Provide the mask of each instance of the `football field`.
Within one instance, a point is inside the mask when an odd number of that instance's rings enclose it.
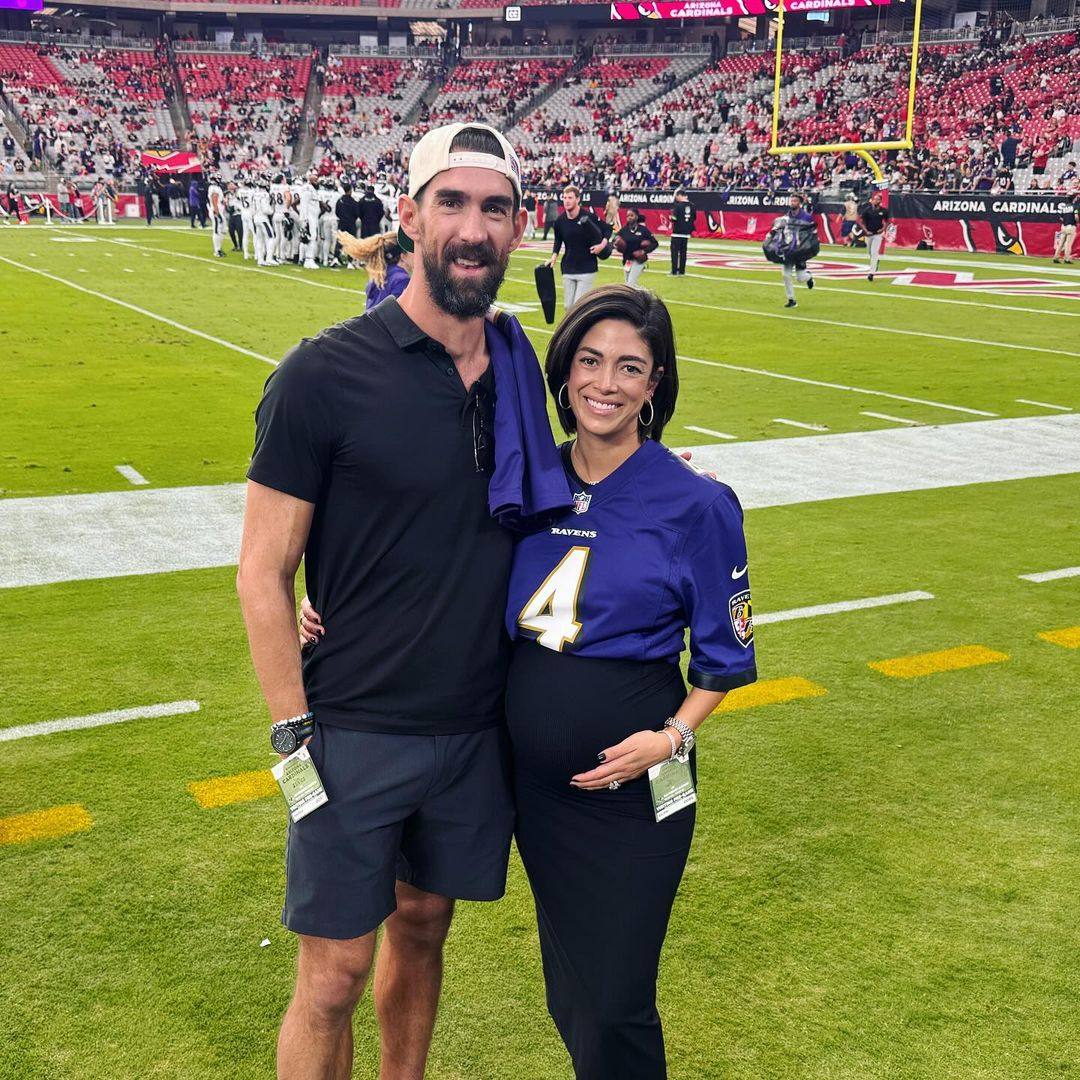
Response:
[[[760,682],[731,694],[700,737],[698,829],[664,954],[660,989],[672,1080],[806,1078],[818,1080],[1019,1080],[1080,1075],[1080,269],[1026,258],[889,250],[877,281],[865,281],[865,253],[823,247],[813,289],[787,312],[779,273],[752,244],[694,241],[687,277],[670,278],[659,255],[641,280],[671,303],[680,358],[681,399],[665,441],[686,448],[744,498]],[[0,618],[5,629],[0,672],[6,707],[0,726],[0,1078],[251,1078],[272,1076],[275,1033],[291,988],[295,941],[281,926],[285,810],[268,773],[267,717],[251,668],[234,583],[242,489],[260,388],[273,366],[299,338],[363,311],[363,272],[256,267],[236,254],[214,260],[207,232],[140,225],[0,228]],[[561,1080],[571,1071],[545,1010],[535,923],[526,881],[515,855],[504,901],[459,906],[448,946],[446,983],[428,1075],[435,1080]],[[549,338],[531,278],[546,249],[537,241],[516,254],[499,299],[523,321],[541,356]],[[357,1077],[373,1077],[377,1038],[369,993],[356,1016]],[[599,280],[622,280],[613,262]]]

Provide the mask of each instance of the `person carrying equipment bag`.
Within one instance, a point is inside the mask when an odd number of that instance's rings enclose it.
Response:
[[[803,196],[793,193],[790,198],[789,212],[777,219],[762,245],[766,259],[783,267],[783,279],[787,299],[785,307],[792,308],[797,306],[794,294],[794,281],[806,284],[808,289],[813,289],[814,281],[806,266],[808,261],[819,253],[820,247],[815,219],[805,208]]]

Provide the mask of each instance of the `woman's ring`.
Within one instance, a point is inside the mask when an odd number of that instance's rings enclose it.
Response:
[[[616,780],[612,780],[608,785],[609,790],[618,790],[621,786],[620,781]]]

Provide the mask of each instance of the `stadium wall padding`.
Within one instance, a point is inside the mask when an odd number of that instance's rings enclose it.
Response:
[[[887,200],[891,215],[886,241],[900,248],[915,248],[921,243],[936,249],[1049,257],[1053,255],[1054,237],[1060,226],[1057,215],[1067,202],[1058,196],[972,193],[949,195],[930,192],[892,193]],[[699,212],[694,236],[762,242],[776,217],[786,212],[788,194],[733,190],[689,192],[691,201]],[[620,192],[622,212],[632,207],[642,212],[646,225],[655,233],[670,234],[670,215],[674,192],[645,189]],[[813,207],[822,243],[839,242],[844,204],[841,199],[817,199]],[[589,193],[590,203],[599,213],[603,208],[609,193],[595,190]]]

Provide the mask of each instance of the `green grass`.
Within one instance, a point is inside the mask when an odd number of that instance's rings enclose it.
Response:
[[[714,717],[701,740],[699,826],[664,957],[660,988],[673,1079],[1016,1080],[1080,1075],[1076,958],[1080,953],[1080,776],[1075,705],[1079,654],[1038,640],[1037,632],[1080,623],[1080,579],[1033,586],[1016,575],[1080,562],[1077,477],[1057,477],[751,510],[746,517],[758,611],[916,589],[934,592],[934,601],[761,627],[757,641],[761,677],[805,676],[827,688],[827,696]],[[291,988],[294,941],[280,926],[284,813],[278,799],[200,811],[185,784],[268,765],[263,712],[228,568],[0,591],[5,725],[193,697],[200,713],[2,744],[0,816],[69,803],[86,805],[94,828],[65,838],[0,848],[0,902],[8,927],[0,942],[0,1078],[251,1078],[271,1076],[275,1032]],[[269,365],[0,262],[0,287],[9,298],[0,336],[6,402],[0,481],[8,496],[129,489],[113,465],[129,461],[157,486],[240,481],[251,448],[251,414]],[[1014,415],[1034,414],[1017,396],[1080,407],[1076,360],[930,339],[904,338],[673,306],[682,354]],[[362,275],[318,273],[290,283],[286,267],[263,275],[177,256],[208,254],[205,234],[117,232],[175,255],[124,251],[123,244],[55,244],[44,228],[0,231],[0,254],[274,358],[302,335],[359,310]],[[516,857],[505,901],[460,906],[449,943],[447,980],[429,1075],[434,1080],[561,1080],[570,1069],[545,1012],[531,899]],[[689,423],[753,438],[789,437],[772,418],[803,419],[841,432],[883,426],[861,408],[945,424],[975,417],[687,363],[673,443],[709,441],[677,427]],[[885,299],[862,282],[865,298],[820,288],[800,295],[799,315],[1078,350],[1070,318]],[[868,661],[964,644],[982,644],[1009,654],[1008,662],[902,682],[877,674]],[[722,270],[698,279],[646,278],[669,298],[776,313],[781,290],[728,283]],[[358,1076],[372,1076],[377,1037],[368,996],[357,1014]],[[527,303],[533,259],[520,255],[503,298]],[[980,297],[984,302],[1023,306],[1019,298]]]

